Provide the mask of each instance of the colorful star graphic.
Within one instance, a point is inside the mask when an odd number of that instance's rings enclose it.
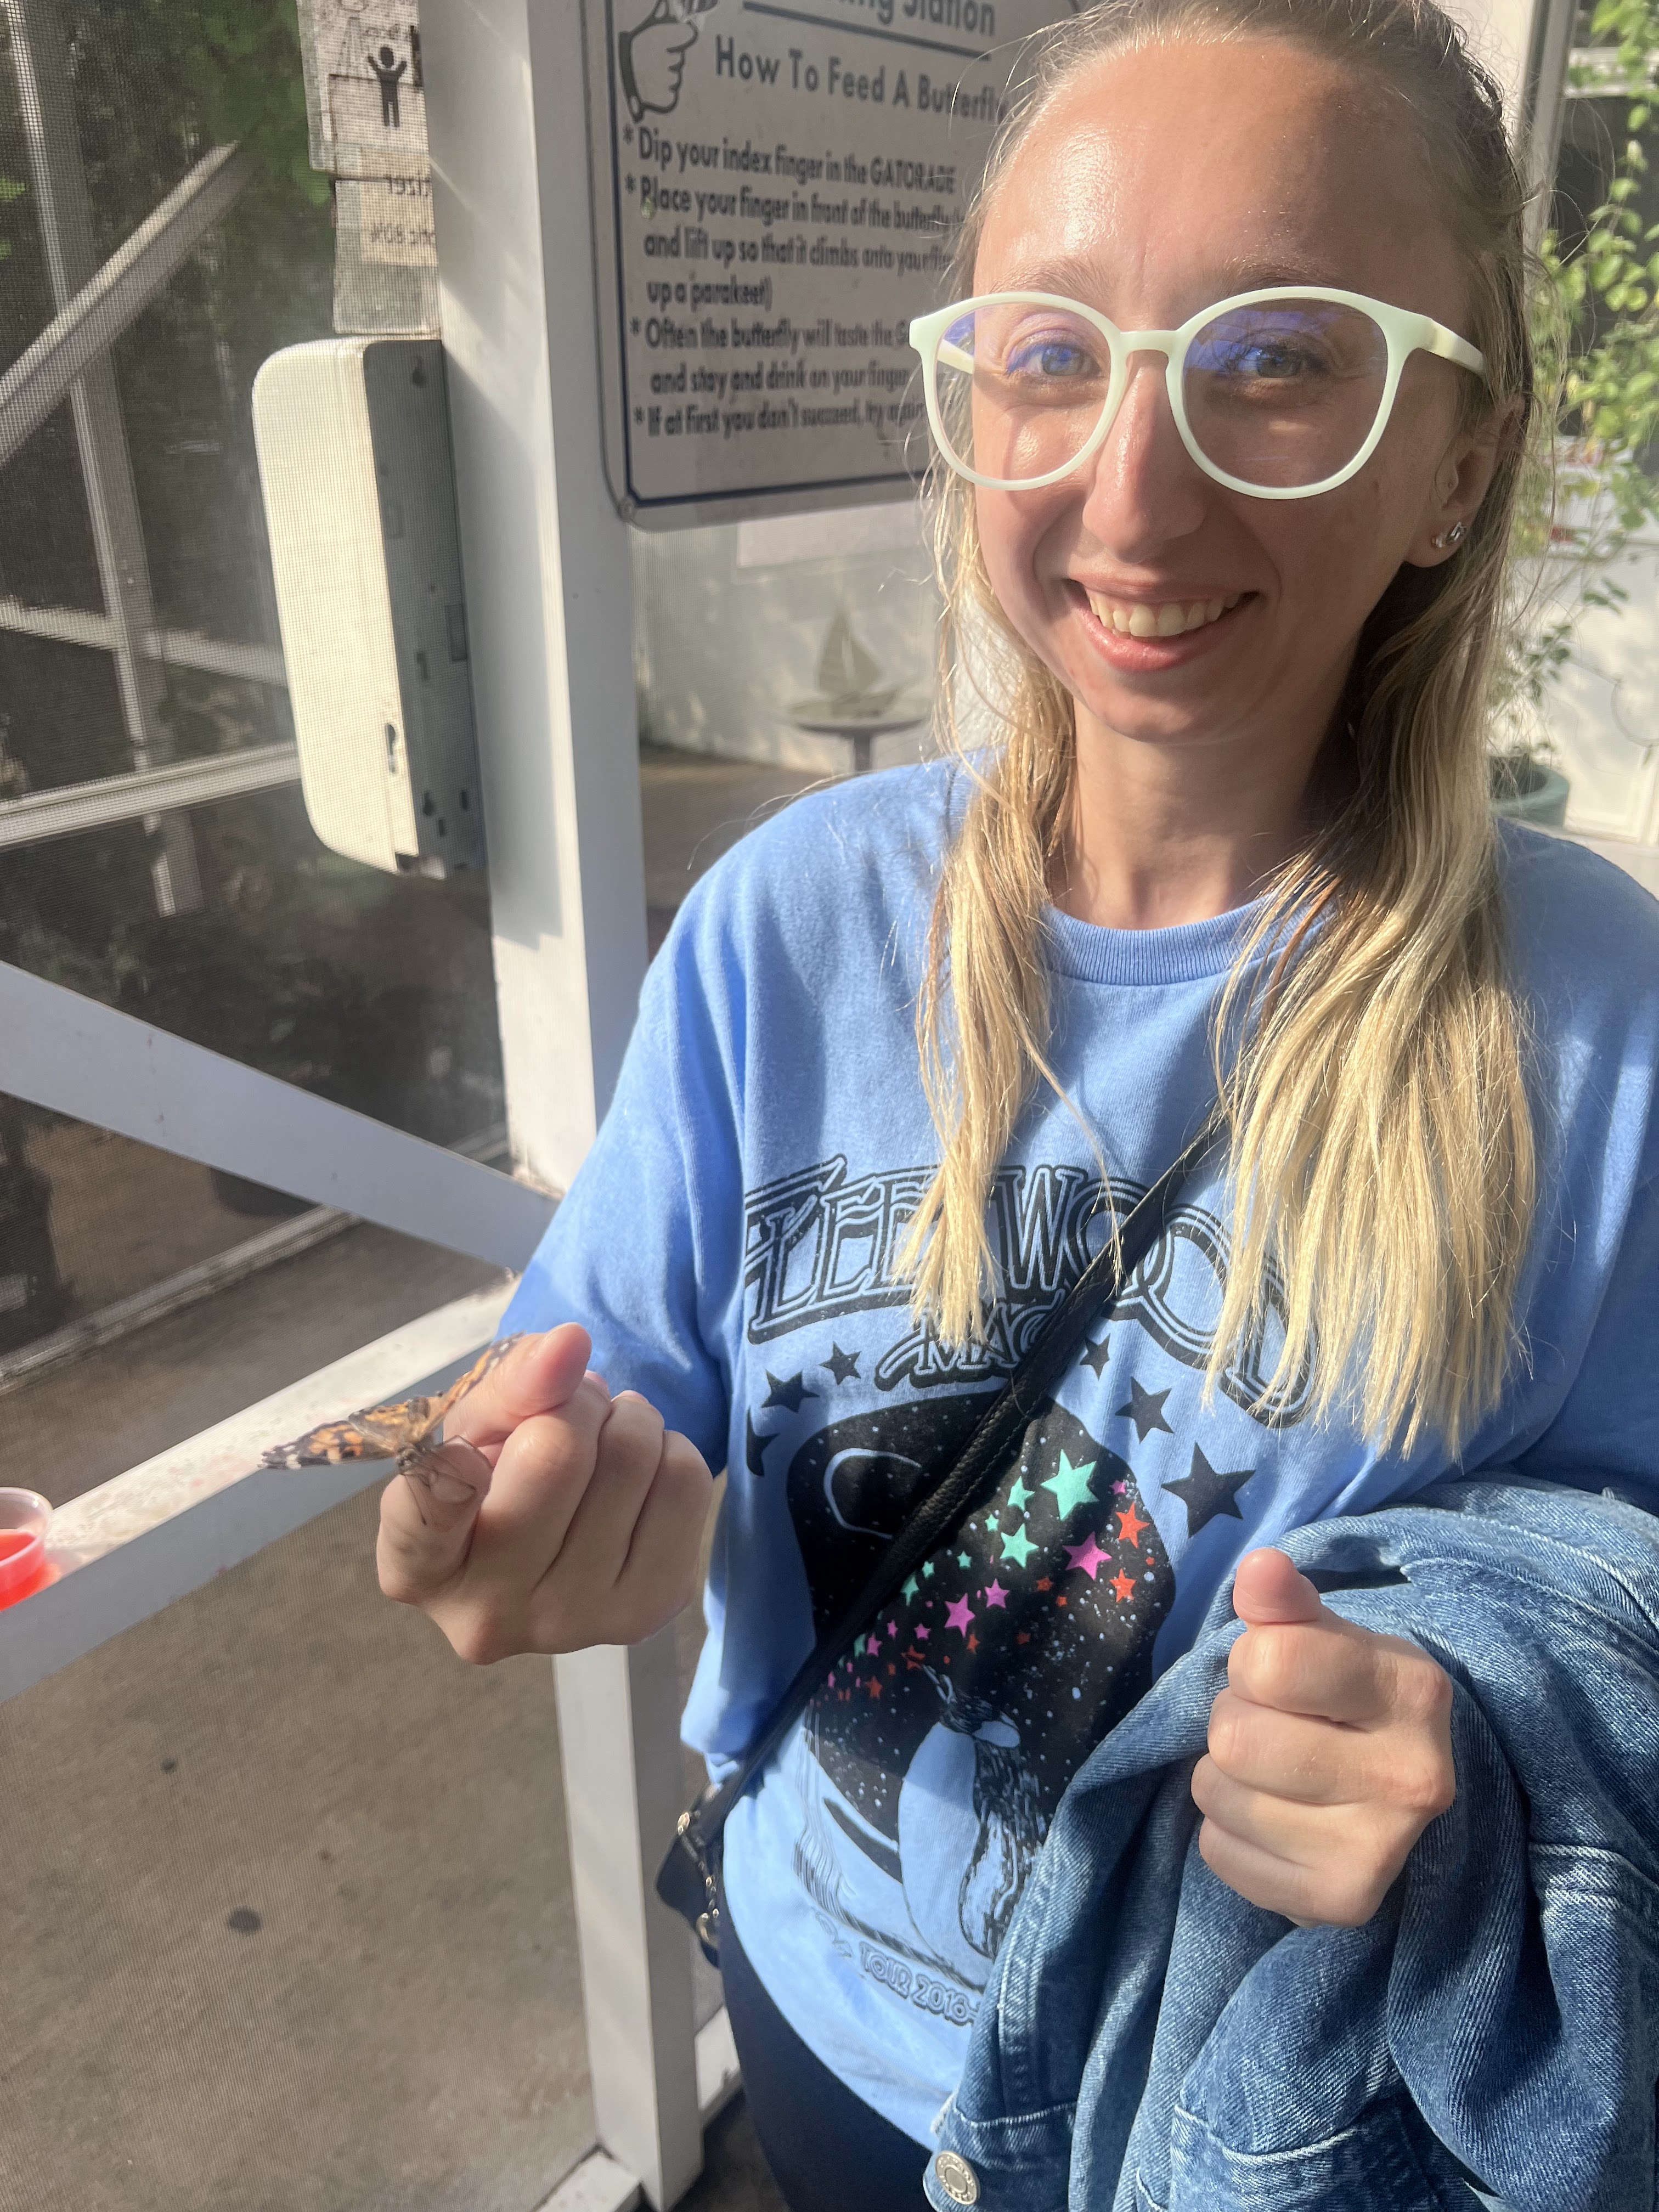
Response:
[[[818,1363],[830,1371],[836,1384],[859,1376],[858,1355],[843,1353],[838,1346],[833,1343],[831,1355],[829,1360]]]
[[[947,1627],[953,1628],[965,1636],[973,1616],[973,1608],[965,1595],[947,1607]]]
[[[1066,1547],[1067,1569],[1085,1571],[1091,1580],[1097,1579],[1100,1567],[1108,1561],[1109,1555],[1099,1547],[1094,1534],[1091,1533],[1083,1545]]]
[[[872,1699],[879,1699],[882,1694],[883,1686],[878,1679],[872,1675],[866,1686],[869,1694]]]
[[[1006,1607],[1008,1592],[1000,1583],[999,1580],[994,1580],[982,1593],[987,1608]]]
[[[1095,1462],[1074,1464],[1062,1449],[1057,1475],[1045,1480],[1041,1486],[1054,1496],[1058,1514],[1062,1520],[1068,1518],[1079,1505],[1096,1502],[1091,1486],[1091,1477]]]
[[[1119,1511],[1117,1516],[1120,1526],[1120,1540],[1132,1544],[1136,1542],[1140,1530],[1152,1524],[1139,1513],[1133,1501],[1127,1509]]]
[[[1023,1513],[1029,1504],[1033,1494],[1024,1482],[1023,1474],[1017,1474],[1015,1481],[1009,1492],[1007,1503],[1012,1508]]]
[[[927,1625],[918,1624],[915,1630],[915,1638],[917,1642],[927,1642],[932,1632]]]
[[[969,1651],[977,1650],[979,1644],[979,1640],[975,1635],[970,1633],[967,1638],[966,1647]]]
[[[1039,1548],[1025,1534],[1023,1528],[1012,1533],[1003,1533],[1001,1539],[1003,1559],[1013,1558],[1023,1569],[1030,1554]]]
[[[1116,1599],[1121,1602],[1133,1594],[1135,1588],[1133,1579],[1120,1571],[1114,1577],[1111,1583]]]
[[[1127,1417],[1134,1423],[1139,1441],[1144,1442],[1151,1431],[1160,1430],[1172,1433],[1171,1426],[1164,1415],[1163,1407],[1170,1394],[1169,1389],[1155,1393],[1147,1391],[1133,1377],[1130,1382],[1131,1401],[1117,1409],[1120,1418]]]
[[[934,1561],[929,1560],[923,1564],[921,1572],[923,1579],[932,1579],[936,1572]]]
[[[818,1396],[817,1393],[804,1387],[804,1373],[799,1372],[791,1378],[781,1379],[766,1371],[769,1393],[761,1410],[780,1407],[793,1413],[799,1413],[805,1396]]]
[[[917,1577],[913,1574],[902,1585],[902,1595],[907,1601],[912,1599],[916,1595],[919,1586]]]

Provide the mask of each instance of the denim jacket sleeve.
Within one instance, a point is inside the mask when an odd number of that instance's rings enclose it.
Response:
[[[1655,2082],[1659,2060],[1659,1519],[1617,1498],[1502,1473],[1437,1485],[1408,1505],[1305,1528],[1283,1540],[1297,1565],[1320,1572],[1328,1603],[1367,1627],[1414,1638],[1453,1677],[1457,1800],[1424,1834],[1381,1911],[1362,1929],[1299,1929],[1238,1899],[1199,1858],[1188,1782],[1238,1626],[1222,1592],[1198,1641],[1087,1760],[1067,1791],[999,1958],[924,2185],[936,2212],[1632,2212],[1655,2205]]]

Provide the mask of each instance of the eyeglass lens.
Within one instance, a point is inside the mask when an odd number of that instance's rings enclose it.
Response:
[[[1182,395],[1190,432],[1201,453],[1222,473],[1266,489],[1314,485],[1339,472],[1360,451],[1376,422],[1386,386],[1389,356],[1386,335],[1370,314],[1340,303],[1290,295],[1220,313],[1193,335],[1183,368]],[[1085,318],[1065,309],[1024,302],[972,307],[953,322],[939,348],[937,373],[940,412],[952,457],[980,474],[1013,485],[1063,469],[1075,460],[1099,423],[1113,382],[1110,351],[1104,336]]]

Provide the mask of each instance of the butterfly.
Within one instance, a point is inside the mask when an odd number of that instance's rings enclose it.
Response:
[[[395,1459],[400,1472],[409,1473],[430,1449],[447,1413],[522,1338],[517,1334],[493,1342],[470,1369],[444,1392],[362,1410],[346,1419],[324,1423],[291,1443],[270,1448],[262,1455],[262,1467],[282,1468],[333,1464],[349,1461]]]

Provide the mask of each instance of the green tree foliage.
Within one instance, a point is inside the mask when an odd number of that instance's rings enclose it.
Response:
[[[66,26],[74,20],[76,48],[83,52],[100,45],[143,54],[146,69],[175,88],[170,105],[190,117],[204,146],[238,142],[267,172],[297,188],[315,206],[329,198],[328,181],[310,168],[297,15],[292,0],[209,0],[209,4],[179,4],[179,0],[83,0],[80,9],[64,9]]]
[[[1617,82],[1595,85],[1626,101],[1624,143],[1616,151],[1604,199],[1587,213],[1583,238],[1568,246],[1555,227],[1540,240],[1541,278],[1534,296],[1533,337],[1546,422],[1516,519],[1512,550],[1528,599],[1497,688],[1499,725],[1528,750],[1549,750],[1526,732],[1550,687],[1572,659],[1574,635],[1586,611],[1620,609],[1629,597],[1614,572],[1634,537],[1659,520],[1659,483],[1652,468],[1659,428],[1659,222],[1647,223],[1638,208],[1650,162],[1645,143],[1659,99],[1659,0],[1597,0],[1589,27],[1594,46],[1617,51]]]
[[[0,209],[23,195],[27,188],[21,181],[0,173]],[[0,236],[0,262],[8,258],[12,249],[10,240]]]

